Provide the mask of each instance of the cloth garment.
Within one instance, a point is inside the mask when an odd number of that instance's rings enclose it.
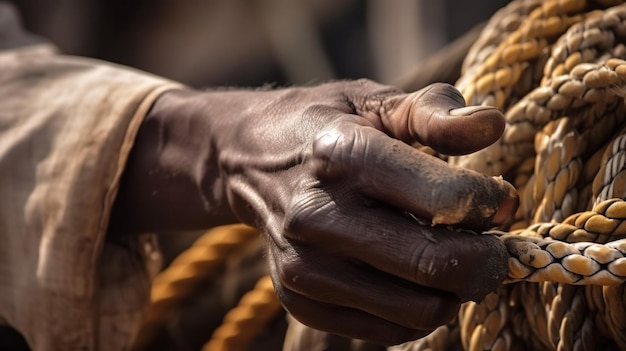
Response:
[[[180,84],[128,68],[94,60],[60,55],[53,46],[46,44],[29,45],[0,51],[0,324],[8,324],[23,334],[32,349],[38,351],[67,350],[126,350],[135,335],[149,298],[151,275],[156,272],[160,257],[152,234],[110,240],[107,229],[111,209],[125,164],[139,126],[155,99],[166,90],[180,87]]]

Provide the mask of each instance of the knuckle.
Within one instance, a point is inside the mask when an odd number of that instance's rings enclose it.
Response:
[[[294,241],[294,243],[320,243],[327,245],[336,241],[340,238],[337,232],[337,222],[347,220],[343,205],[344,206],[354,201],[355,195],[341,183],[327,188],[314,189],[304,196],[295,198],[285,213],[285,219],[283,229],[286,237]]]
[[[358,165],[365,159],[367,148],[369,141],[362,128],[356,128],[352,125],[348,126],[344,125],[340,125],[320,133],[316,138],[313,147],[313,159],[315,163],[315,172],[317,176],[327,179],[331,178],[335,178],[344,174],[355,175],[355,171],[359,169]]]
[[[323,161],[330,164],[334,163],[337,158],[342,153],[340,149],[344,137],[340,131],[336,129],[331,129],[320,133],[316,137],[313,146],[313,157],[317,160]]]
[[[311,191],[299,196],[295,196],[285,212],[284,230],[286,236],[292,239],[304,240],[306,233],[310,232],[320,221],[323,221],[325,216],[323,210],[326,204],[329,202],[328,195],[320,191]]]
[[[307,265],[303,262],[297,257],[292,257],[285,259],[281,260],[277,267],[276,272],[276,279],[280,285],[283,290],[294,291],[301,291],[299,282],[300,278],[304,277],[308,272]]]
[[[275,285],[275,291],[281,303],[288,311],[292,312],[296,310],[300,303],[301,297],[297,294],[285,287],[280,281],[276,281],[274,285]]]

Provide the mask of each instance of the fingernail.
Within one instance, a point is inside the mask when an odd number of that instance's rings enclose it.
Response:
[[[477,112],[487,110],[498,110],[494,107],[488,106],[466,106],[464,107],[452,109],[449,111],[449,115],[453,116],[457,116],[470,115]]]
[[[515,188],[508,182],[501,180],[509,189],[507,196],[501,201],[495,214],[492,219],[492,223],[495,227],[499,227],[505,225],[511,220],[515,213],[518,207],[519,203],[519,197],[517,192]]]

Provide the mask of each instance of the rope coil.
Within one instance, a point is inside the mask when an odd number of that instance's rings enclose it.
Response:
[[[626,203],[622,198],[626,196],[624,144],[626,61],[626,6],[617,1],[548,1],[542,2],[515,1],[495,15],[493,19],[519,16],[510,32],[484,36],[498,40],[476,41],[485,49],[475,46],[470,52],[464,74],[457,86],[471,104],[494,104],[504,110],[507,126],[503,137],[495,144],[472,155],[448,158],[450,163],[493,175],[503,175],[519,189],[521,203],[515,222],[507,232],[488,232],[500,237],[509,252],[509,277],[499,289],[480,303],[469,302],[463,305],[456,322],[440,329],[448,332],[459,329],[459,340],[448,340],[448,345],[459,343],[466,350],[518,350],[531,349],[564,350],[626,349],[626,314],[624,289],[626,278]],[[435,343],[422,341],[404,345],[393,350],[427,350]],[[502,28],[490,22],[485,29],[485,33]],[[429,337],[446,334],[438,330]],[[488,56],[481,61],[474,58],[481,55]]]

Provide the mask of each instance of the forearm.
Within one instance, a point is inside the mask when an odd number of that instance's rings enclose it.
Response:
[[[203,93],[191,90],[176,90],[167,92],[158,98],[140,127],[126,166],[112,213],[111,229],[121,232],[132,232],[205,229],[215,225],[235,222],[236,220],[228,205],[223,182],[218,168],[216,148],[208,133],[197,133],[208,128],[209,118],[197,118],[197,104],[206,103],[206,99],[198,99]]]

